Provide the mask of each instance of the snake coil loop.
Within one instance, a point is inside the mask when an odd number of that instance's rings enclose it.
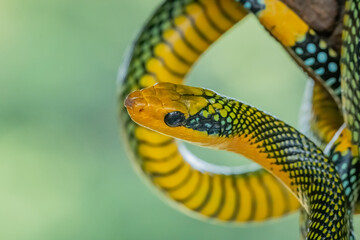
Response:
[[[219,220],[241,222],[260,221],[284,215],[299,209],[299,202],[303,206],[301,226],[303,236],[307,239],[355,239],[352,227],[352,217],[357,205],[359,186],[360,110],[359,43],[360,21],[358,17],[360,6],[359,0],[346,0],[342,52],[341,57],[300,18],[284,4],[277,0],[172,0],[167,0],[157,10],[142,31],[134,45],[120,82],[119,105],[125,137],[136,164],[150,182],[164,193],[168,199],[177,202],[181,209]],[[299,65],[316,82],[308,87],[309,96],[305,99],[306,109],[306,131],[314,142],[291,126],[276,118],[242,102],[220,95],[210,90],[180,85],[192,66],[206,49],[224,33],[249,13],[253,13],[274,38],[280,42]],[[173,137],[181,139],[200,145],[240,153],[264,167],[229,167],[217,166],[204,162],[177,145]]]

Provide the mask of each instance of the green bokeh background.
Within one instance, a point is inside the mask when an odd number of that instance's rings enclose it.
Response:
[[[189,217],[171,207],[156,195],[135,173],[126,154],[123,141],[119,136],[115,82],[119,65],[123,61],[125,53],[142,25],[160,1],[148,0],[31,0],[2,0],[0,6],[0,217],[0,239],[15,240],[98,239],[291,239],[299,239],[298,218],[296,214],[277,220],[259,224],[249,224],[240,226],[209,223]],[[306,77],[275,41],[271,39],[253,17],[248,17],[212,47],[199,62],[190,75],[189,84],[214,89],[224,94],[241,99],[273,114],[297,127],[300,105]],[[190,147],[200,156],[214,162],[224,164],[238,164],[246,161],[233,154]]]

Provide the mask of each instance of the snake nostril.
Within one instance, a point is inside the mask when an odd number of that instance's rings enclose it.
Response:
[[[134,99],[128,96],[125,100],[124,102],[124,106],[127,108],[131,108],[132,109],[134,105],[135,102]]]

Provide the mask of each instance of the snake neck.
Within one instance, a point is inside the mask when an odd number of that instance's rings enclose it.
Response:
[[[297,193],[298,198],[302,201],[306,198],[301,193],[303,189],[298,188],[306,182],[310,183],[317,180],[306,176],[312,172],[317,172],[312,168],[322,167],[326,171],[321,173],[335,179],[336,174],[332,165],[331,165],[318,147],[295,129],[272,116],[243,103],[232,100],[225,103],[222,99],[225,105],[220,107],[220,102],[209,105],[197,114],[188,118],[185,124],[187,128],[191,128],[197,131],[207,129],[206,132],[209,136],[216,135],[218,140],[216,143],[210,140],[206,143],[212,147],[241,154],[256,161],[279,178],[292,190]],[[312,158],[316,159],[314,166],[304,163],[307,158]],[[208,118],[207,113],[213,111],[218,112],[212,116],[212,121]]]

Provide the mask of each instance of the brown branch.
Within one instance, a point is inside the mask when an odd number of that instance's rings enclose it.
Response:
[[[281,0],[291,8],[306,22],[316,31],[323,37],[328,41],[329,45],[339,51],[341,42],[342,21],[344,8],[344,0]]]

